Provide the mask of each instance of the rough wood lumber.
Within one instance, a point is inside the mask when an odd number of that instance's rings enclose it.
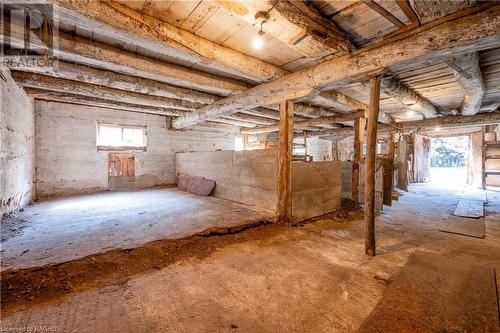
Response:
[[[363,147],[364,135],[366,123],[366,117],[355,118],[354,125],[353,160],[352,167],[351,199],[356,202],[359,202],[359,161],[362,160],[363,154]]]
[[[71,80],[127,91],[156,96],[183,100],[197,103],[210,104],[220,99],[219,96],[201,92],[192,89],[179,87],[156,81],[95,68],[62,61],[57,62],[57,68],[48,66],[39,67],[31,66],[16,66],[14,72],[20,71],[45,75],[57,78]]]
[[[58,102],[70,104],[83,105],[117,110],[159,115],[170,116],[180,116],[185,114],[185,112],[174,109],[150,107],[146,107],[137,105],[129,104],[117,101],[112,102],[108,100],[103,100],[99,98],[88,97],[65,93],[33,88],[24,88],[25,92],[30,96],[38,100]]]
[[[375,181],[377,130],[378,122],[378,115],[380,100],[380,76],[376,76],[370,80],[370,99],[367,123],[366,154],[365,165],[365,193],[364,200],[365,206],[364,210],[365,232],[365,253],[370,256],[375,256],[376,252],[375,229]]]
[[[70,80],[55,78],[47,76],[29,73],[15,72],[11,74],[13,78],[21,87],[37,88],[47,90],[73,94],[82,96],[99,98],[104,100],[117,101],[125,103],[146,106],[151,106],[161,108],[171,108],[181,110],[195,110],[203,104],[163,97],[146,95],[127,91],[84,83]]]
[[[479,112],[484,95],[485,95],[486,89],[479,63],[479,57],[477,52],[473,52],[453,59],[452,62],[467,75],[456,69],[458,68],[453,68],[453,72],[456,79],[458,81],[464,92],[464,100],[460,110],[460,114],[465,115],[473,115]]]
[[[36,5],[42,3],[53,3],[58,5],[56,19],[60,22],[106,36],[110,36],[123,43],[134,45],[139,45],[145,50],[166,56],[172,59],[180,59],[199,69],[209,69],[240,77],[257,83],[285,75],[285,71],[273,65],[223,46],[155,18],[142,14],[116,2],[110,1],[80,0],[76,1],[68,0],[26,0]]]
[[[385,93],[398,101],[404,105],[408,108],[412,110],[420,113],[426,118],[430,118],[438,116],[439,114],[437,109],[434,105],[407,86],[399,83],[396,79],[392,78],[384,78],[381,83],[382,89]]]
[[[396,17],[391,13],[374,1],[372,0],[363,0],[361,1],[379,14],[398,27],[402,27],[406,25],[402,22]]]
[[[239,114],[234,114],[230,116],[226,116],[222,118],[231,120],[242,121],[258,125],[272,125],[277,123],[276,121],[266,118],[262,118],[262,117],[244,114],[238,113]]]
[[[155,80],[183,87],[189,87],[198,90],[221,95],[227,95],[236,91],[241,91],[247,89],[246,84],[233,79],[225,78],[176,65],[164,63],[164,62],[145,57],[120,49],[115,48],[102,43],[94,42],[77,37],[73,37],[59,32],[58,47],[54,52],[55,56],[66,61],[79,63],[94,67],[110,70],[121,73]]]
[[[396,2],[397,4],[404,13],[406,16],[410,21],[411,22],[415,22],[419,24],[420,24],[419,18],[418,17],[415,12],[411,6],[409,2],[409,0],[396,0]]]
[[[51,50],[53,55],[60,60],[76,63],[129,75],[142,77],[179,86],[183,86],[224,96],[237,91],[242,91],[248,87],[245,83],[232,79],[226,78],[176,65],[170,64],[135,54],[131,52],[101,43],[78,37],[59,31],[55,42],[56,48]],[[23,41],[18,39],[16,34],[10,36],[2,35],[5,40],[22,48],[25,45]],[[45,54],[47,49],[46,45],[34,42],[29,44],[33,51]],[[10,29],[23,29],[14,24],[10,24]],[[0,31],[4,31],[2,22],[0,20]],[[45,38],[40,33],[40,39]]]
[[[233,95],[172,122],[173,128],[183,128],[207,119],[238,112],[240,110],[259,107],[276,103],[281,99],[294,99],[307,96],[316,88],[326,87],[335,83],[339,85],[352,83],[352,77],[365,73],[367,74],[381,68],[410,63],[417,65],[423,63],[452,57],[461,54],[496,47],[500,44],[500,5],[496,4],[472,15],[457,18],[453,17],[446,20],[441,20],[439,24],[432,22],[411,31],[411,34],[405,33],[386,41],[382,41],[378,46],[371,46],[365,50],[360,50],[287,75],[274,81],[251,88],[240,94]]]
[[[294,122],[294,128],[298,128],[300,129],[327,124],[331,124],[340,123],[347,121],[352,121],[356,119],[365,115],[365,111],[356,111],[358,112],[348,113],[331,117],[326,117],[314,118],[302,121]],[[279,124],[263,127],[259,127],[247,130],[242,130],[241,133],[244,134],[254,134],[275,132],[280,130]]]
[[[294,137],[293,130],[293,102],[289,101],[282,101],[280,104],[280,119],[278,160],[277,173],[277,203],[278,223],[290,226],[292,223],[292,163],[293,137]]]
[[[247,84],[236,80],[222,77],[192,69],[159,61],[102,43],[78,37],[59,31],[56,40],[57,47],[52,50],[53,55],[60,60],[112,71],[120,73],[144,78],[203,91],[219,95],[226,96],[234,92],[242,91],[247,88]],[[14,36],[1,36],[8,41],[23,47],[25,43]],[[43,44],[29,44],[35,52],[46,52],[47,47]],[[2,24],[0,20],[0,31],[4,31]],[[20,29],[15,25],[11,24],[11,28]]]
[[[256,124],[244,121],[234,120],[222,118],[218,118],[214,119],[211,119],[206,121],[212,122],[230,125],[234,125],[234,126],[250,128],[257,126]]]
[[[500,111],[495,111],[491,112],[479,113],[472,116],[450,116],[412,121],[399,122],[392,124],[381,124],[378,129],[378,133],[385,132],[395,132],[393,131],[408,132],[418,130],[432,129],[438,127],[442,129],[473,127],[500,124]],[[320,136],[326,139],[332,137],[344,136],[348,137],[354,134],[352,126],[338,129],[320,131],[313,133],[308,133],[309,137]]]
[[[350,109],[351,111],[356,110],[368,110],[368,106],[365,104],[349,96],[334,90],[330,90],[324,91],[311,95],[310,99],[313,101],[322,105],[328,105],[334,102],[342,105]],[[381,111],[379,113],[379,122],[384,123],[390,123],[394,122],[391,116]]]

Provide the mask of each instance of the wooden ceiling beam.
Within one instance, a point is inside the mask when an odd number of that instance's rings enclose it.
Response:
[[[477,52],[473,52],[453,59],[451,61],[454,65],[452,67],[454,75],[464,92],[464,100],[460,110],[460,114],[465,115],[473,115],[479,112],[486,89],[479,62],[479,56]]]
[[[17,72],[13,72],[12,77],[21,87],[28,88],[34,88],[65,93],[76,94],[82,96],[93,97],[110,101],[120,101],[125,103],[146,106],[150,106],[160,108],[170,108],[180,110],[191,111],[199,108],[202,104],[176,99],[148,95],[100,86],[70,80],[55,78],[37,74]]]
[[[314,102],[323,104],[327,104],[332,102],[340,104],[348,108],[352,111],[361,110],[368,111],[368,106],[365,104],[349,96],[334,90],[329,90],[320,92],[316,95],[311,96],[310,99]],[[390,123],[394,121],[391,116],[381,110],[379,113],[379,122],[384,123]]]
[[[303,129],[308,128],[313,126],[326,125],[332,125],[348,121],[352,121],[357,118],[365,116],[365,111],[356,111],[358,112],[349,113],[331,117],[323,117],[310,119],[302,121],[294,122],[294,129]],[[251,134],[268,133],[275,132],[279,131],[280,124],[273,125],[264,127],[259,127],[248,130],[242,130],[241,133],[244,134]]]
[[[61,60],[130,75],[154,80],[178,86],[190,88],[224,96],[247,89],[247,84],[243,82],[176,65],[170,64],[149,58],[105,44],[78,37],[59,31],[55,43],[57,47],[51,50],[54,57]],[[24,41],[16,39],[16,34],[11,36],[1,36],[7,41],[15,45],[24,46]],[[44,44],[30,44],[32,51],[44,53],[48,50]],[[11,24],[11,29],[22,29]],[[0,21],[0,31],[4,31],[2,25]],[[42,33],[39,37],[43,39]]]
[[[500,124],[500,111],[495,111],[493,112],[481,113],[471,116],[449,116],[436,118],[432,118],[414,121],[399,122],[394,124],[383,124],[379,125],[379,132],[395,132],[399,131],[403,132],[407,132],[419,130],[426,130],[440,128],[441,130],[455,128],[477,127],[483,126]],[[320,136],[324,138],[332,137],[353,135],[354,127],[345,127],[345,128],[314,132],[315,133],[308,133],[308,136]]]
[[[384,78],[381,83],[382,89],[384,93],[385,93],[399,102],[409,109],[417,112],[421,113],[424,118],[432,118],[440,115],[439,114],[438,109],[431,103],[427,100],[422,97],[417,93],[409,87],[403,84],[399,83],[396,79],[392,78]]]
[[[276,78],[287,74],[281,68],[223,46],[155,18],[142,14],[114,1],[77,0],[24,0],[24,2],[43,10],[39,5],[49,3],[58,5],[56,19],[60,22],[104,36],[109,36],[122,43],[137,45],[150,52],[191,63],[192,67],[206,68],[230,75],[235,75],[256,83]]]
[[[24,88],[27,95],[39,100],[57,102],[71,104],[83,105],[102,108],[117,110],[159,115],[164,116],[180,116],[186,113],[175,109],[148,107],[125,103],[117,101],[111,101],[93,97],[79,95],[46,90],[35,88]]]
[[[407,33],[360,50],[287,75],[274,81],[251,88],[242,93],[228,97],[209,106],[203,107],[192,113],[174,120],[171,125],[175,128],[183,128],[211,118],[227,115],[246,109],[275,104],[284,99],[292,100],[308,96],[316,89],[325,88],[334,84],[339,85],[352,83],[354,77],[397,65],[412,63],[416,66],[422,63],[440,61],[444,58],[448,58],[462,54],[500,46],[500,35],[498,29],[500,22],[500,5],[494,5],[486,9],[468,16],[456,18],[452,17],[442,21],[437,24],[432,22]]]
[[[44,75],[57,78],[76,81],[89,84],[155,96],[183,100],[196,103],[207,104],[213,103],[221,99],[219,96],[214,95],[187,88],[179,87],[156,81],[114,72],[62,61],[57,62],[57,68],[48,66],[37,67],[28,65],[22,66],[18,65],[12,70],[14,73],[23,72]],[[20,60],[22,57],[14,57]],[[19,61],[13,61],[16,63],[22,63]]]

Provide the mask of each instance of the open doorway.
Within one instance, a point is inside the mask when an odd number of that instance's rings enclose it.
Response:
[[[436,185],[448,188],[458,187],[462,187],[466,185],[468,181],[468,163],[470,147],[469,136],[457,136],[453,137],[447,137],[431,138],[430,160],[430,178],[432,183]]]

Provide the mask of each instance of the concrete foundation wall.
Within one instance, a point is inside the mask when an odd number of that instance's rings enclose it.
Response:
[[[96,150],[96,122],[116,124],[138,125],[147,127],[147,152],[134,152],[136,182],[144,182],[143,186],[149,186],[176,183],[174,153],[188,151],[213,151],[217,149],[233,149],[235,132],[213,127],[211,131],[203,130],[172,131],[167,129],[166,117],[162,116],[59,103],[37,101],[35,105],[36,119],[36,149],[37,191],[38,197],[79,193],[89,193],[108,189],[108,152]]]
[[[1,70],[1,74],[8,81],[0,80],[0,135],[1,139],[0,188],[0,198],[1,212],[0,216],[2,216],[23,207],[31,201],[34,197],[33,185],[34,173],[34,109],[32,99],[25,94],[23,90],[18,87],[11,77],[9,72],[5,70]]]
[[[276,207],[277,161],[277,151],[273,149],[265,150],[180,153],[176,154],[176,172],[208,178],[217,182],[213,194],[214,196],[247,204],[257,208],[275,211]],[[293,164],[292,172],[293,214],[295,219],[300,220],[324,214],[340,208],[341,192],[341,162],[319,162],[305,163],[299,162]]]

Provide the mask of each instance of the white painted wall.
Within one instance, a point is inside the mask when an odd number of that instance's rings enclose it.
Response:
[[[207,151],[234,149],[234,138],[237,130],[223,130],[219,127],[201,128],[197,130],[173,131],[167,129],[166,117],[160,116],[60,103],[37,101],[35,105],[37,190],[37,195],[41,197],[46,196],[96,192],[107,189],[108,185],[108,152],[96,151],[96,122],[101,122],[147,126],[147,152],[134,152],[136,164],[136,176],[146,176],[154,180],[155,185],[175,183],[175,160],[174,156],[176,152]]]
[[[1,216],[2,216],[23,207],[31,201],[34,197],[33,185],[34,173],[34,109],[32,99],[25,94],[23,90],[18,87],[11,77],[9,71],[5,70],[1,70],[2,78],[0,78],[0,157],[1,161],[0,166],[0,196]]]

